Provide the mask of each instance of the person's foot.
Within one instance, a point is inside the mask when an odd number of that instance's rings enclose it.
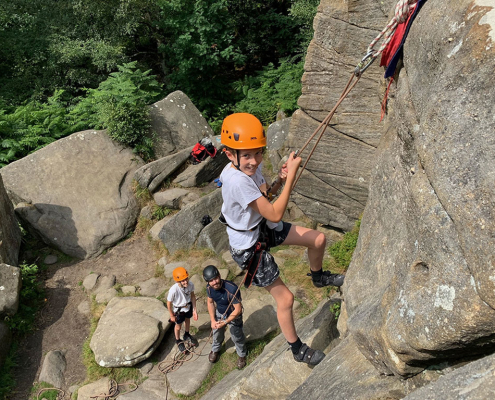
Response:
[[[182,341],[178,343],[178,347],[179,351],[183,353],[187,351],[187,350],[183,341]]]
[[[237,363],[237,368],[239,369],[243,369],[246,365],[246,356],[242,357],[239,357]]]
[[[312,349],[308,346],[306,344],[302,344],[297,354],[293,354],[294,360],[300,362],[306,363],[309,365],[316,365],[320,363],[326,355],[321,351]]]
[[[324,271],[321,276],[318,280],[313,279],[313,284],[314,286],[319,288],[329,286],[334,286],[339,287],[343,285],[345,276],[340,274],[333,274],[329,271]]]
[[[211,351],[208,358],[210,363],[216,363],[218,361],[219,357],[219,352],[215,352]]]
[[[184,333],[183,340],[184,341],[186,341],[190,343],[194,346],[197,346],[198,344],[197,340],[189,333]]]

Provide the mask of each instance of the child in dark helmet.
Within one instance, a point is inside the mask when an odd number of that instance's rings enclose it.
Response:
[[[214,265],[209,265],[203,271],[203,277],[207,284],[207,294],[208,298],[207,305],[213,331],[213,340],[212,349],[209,355],[209,362],[214,363],[218,360],[220,349],[222,345],[226,326],[229,326],[232,340],[233,340],[238,357],[237,368],[242,369],[246,364],[246,357],[247,351],[243,329],[241,295],[237,285],[230,281],[221,279],[218,269]]]
[[[167,305],[170,315],[170,321],[175,323],[174,332],[179,351],[185,352],[186,348],[184,342],[188,341],[194,345],[198,345],[196,341],[189,333],[190,325],[190,318],[193,317],[195,321],[198,319],[196,308],[196,300],[194,290],[194,284],[189,281],[189,276],[187,270],[181,266],[173,270],[173,279],[177,282],[170,289],[167,296]],[[185,331],[183,340],[180,339],[181,324],[185,321]]]
[[[274,245],[297,245],[307,247],[312,280],[315,287],[334,286],[342,286],[344,279],[344,275],[332,274],[328,271],[322,271],[322,263],[326,242],[324,234],[315,230],[289,224],[281,221],[288,203],[290,194],[301,159],[292,152],[279,173],[280,180],[285,185],[278,199],[272,204],[266,197],[268,189],[266,182],[261,173],[261,165],[266,140],[264,130],[260,121],[254,115],[243,113],[229,115],[223,122],[221,134],[221,143],[226,146],[225,152],[231,162],[224,169],[221,175],[223,203],[222,212],[227,229],[232,257],[243,270],[249,266],[257,250],[256,244],[260,236],[260,223],[265,218],[274,238]],[[302,343],[295,330],[292,308],[294,296],[281,280],[278,267],[269,251],[261,250],[260,262],[252,283],[257,286],[263,287],[275,298],[277,305],[277,316],[282,332],[290,345],[296,361],[317,365],[324,357],[324,353],[318,350],[314,350]],[[281,182],[271,187],[270,191],[275,194],[280,188]]]

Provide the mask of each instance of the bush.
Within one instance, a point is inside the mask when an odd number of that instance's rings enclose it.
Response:
[[[341,267],[348,268],[352,258],[353,253],[357,244],[361,219],[359,219],[356,223],[354,228],[349,232],[346,233],[341,241],[335,243],[329,247],[329,253],[336,261]]]

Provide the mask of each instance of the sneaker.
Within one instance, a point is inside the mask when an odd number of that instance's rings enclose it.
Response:
[[[295,361],[307,363],[309,365],[316,365],[320,363],[326,355],[321,351],[312,349],[305,344],[303,344],[300,348],[298,353],[293,355]]]
[[[339,287],[343,285],[345,276],[343,275],[330,273],[330,271],[324,271],[321,276],[321,278],[317,281],[313,280],[313,284],[314,286],[319,288],[329,286],[334,286]]]
[[[183,343],[182,341],[178,343],[178,347],[179,351],[183,353],[187,351],[186,347],[185,346],[184,341]]]
[[[239,357],[237,363],[237,368],[239,369],[243,369],[246,365],[246,358],[245,356],[243,357]]]
[[[215,352],[211,351],[208,358],[210,363],[216,363],[218,360],[219,356],[219,352]]]
[[[193,336],[188,333],[185,333],[183,337],[183,341],[186,342],[186,341],[192,344],[192,345],[197,347],[198,346],[198,342],[197,341]]]

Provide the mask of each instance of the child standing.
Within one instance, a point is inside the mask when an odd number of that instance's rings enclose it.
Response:
[[[169,290],[167,298],[167,305],[170,315],[170,321],[175,323],[174,331],[176,342],[180,351],[185,353],[186,349],[183,342],[188,341],[195,345],[196,343],[195,339],[189,334],[190,324],[190,318],[193,317],[195,321],[198,319],[196,308],[196,298],[194,292],[194,284],[189,281],[189,275],[185,268],[179,267],[173,270],[173,279],[177,282]],[[180,339],[181,324],[185,321],[185,331],[182,342]]]
[[[252,281],[254,285],[265,288],[274,298],[277,304],[277,318],[282,331],[291,348],[295,361],[317,365],[326,355],[319,350],[314,350],[302,342],[296,333],[292,311],[294,296],[279,277],[280,272],[274,259],[268,250],[264,250],[257,246],[260,236],[260,227],[264,218],[272,239],[271,247],[283,244],[304,246],[308,248],[308,254],[313,284],[317,287],[332,286],[342,286],[344,279],[344,275],[332,274],[328,271],[322,271],[322,264],[326,241],[324,234],[320,232],[281,221],[287,206],[294,180],[302,159],[292,152],[279,174],[280,181],[285,185],[278,199],[272,204],[265,196],[278,191],[282,183],[277,183],[269,189],[262,175],[260,166],[266,141],[265,133],[261,123],[254,115],[243,113],[229,115],[223,122],[221,134],[221,143],[226,146],[225,152],[231,162],[224,169],[221,174],[223,203],[222,212],[227,229],[232,257],[244,270],[248,267],[254,257],[259,257],[258,267]]]

